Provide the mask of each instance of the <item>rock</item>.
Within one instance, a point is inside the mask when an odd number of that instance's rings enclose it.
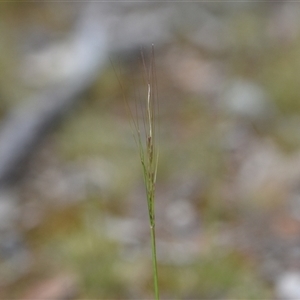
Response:
[[[300,272],[298,271],[289,271],[280,275],[278,279],[277,280],[275,288],[276,295],[279,299],[286,300],[291,299],[295,300],[296,299],[300,299]]]
[[[140,220],[125,218],[119,218],[111,216],[107,216],[105,219],[104,226],[105,234],[111,239],[119,242],[123,244],[135,244],[139,243],[142,236],[145,235],[144,228],[147,230],[147,227],[143,226]],[[145,220],[145,223],[148,224],[148,220]]]
[[[198,230],[199,220],[198,221],[199,216],[198,216],[194,206],[190,203],[188,199],[179,199],[170,203],[169,203],[166,209],[166,218],[172,229],[174,235],[182,236],[187,237],[196,230]]]
[[[165,62],[165,66],[169,73],[170,77],[174,82],[174,85],[189,92],[202,95],[213,96],[217,95],[220,91],[220,87],[224,81],[224,65],[220,62],[216,60],[211,60],[203,58],[199,58],[199,54],[194,49],[182,49],[173,47],[168,53]]]
[[[76,299],[78,295],[78,288],[75,280],[73,276],[67,275],[60,275],[56,277],[48,280],[46,280],[41,282],[27,291],[24,296],[20,297],[23,299],[44,299],[67,300]]]
[[[239,79],[228,85],[221,94],[220,101],[221,106],[225,112],[232,116],[244,120],[242,121],[250,122],[256,124],[266,123],[275,113],[275,108],[270,101],[269,97],[267,93],[262,87],[255,83]]]

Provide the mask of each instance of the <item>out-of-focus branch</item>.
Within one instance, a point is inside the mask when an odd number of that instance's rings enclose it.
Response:
[[[96,78],[107,59],[106,40],[105,33],[97,22],[93,14],[92,3],[86,5],[82,14],[78,20],[73,33],[68,41],[71,47],[61,48],[65,50],[70,49],[71,53],[65,53],[71,62],[69,72],[65,72],[63,77],[56,81],[33,97],[27,101],[24,101],[22,106],[15,109],[3,120],[0,129],[0,188],[14,181],[24,163],[29,157],[42,140],[76,103],[83,92],[90,87]],[[63,66],[58,65],[56,70],[58,73]]]

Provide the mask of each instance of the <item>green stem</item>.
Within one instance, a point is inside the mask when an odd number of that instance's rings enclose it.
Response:
[[[157,265],[156,246],[156,241],[155,230],[155,226],[153,223],[151,226],[150,224],[151,236],[151,241],[152,255],[153,273],[154,287],[155,295],[155,299],[158,300],[159,300],[159,296],[158,279],[158,272]]]

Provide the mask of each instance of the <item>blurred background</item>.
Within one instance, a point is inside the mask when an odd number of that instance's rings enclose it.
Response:
[[[136,101],[145,101],[146,89],[141,61],[141,48],[146,61],[150,62],[152,42],[155,47],[156,75],[160,107],[159,124],[160,132],[156,214],[160,288],[162,299],[300,299],[300,4],[285,1],[180,3],[143,1],[135,2],[118,1],[102,3],[84,2],[24,2],[0,2],[0,298],[7,299],[153,299],[151,257],[146,200],[140,163],[123,97],[133,106]]]

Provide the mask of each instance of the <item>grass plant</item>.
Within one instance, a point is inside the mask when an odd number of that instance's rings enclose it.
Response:
[[[121,81],[117,75],[121,87],[123,91],[124,101],[130,117],[134,139],[138,149],[139,157],[141,163],[146,194],[149,219],[151,242],[152,261],[154,288],[155,299],[159,300],[158,269],[157,265],[156,242],[155,217],[155,191],[159,153],[158,148],[158,139],[157,132],[158,114],[159,110],[157,93],[156,74],[155,60],[154,45],[152,45],[151,52],[151,57],[149,65],[147,66],[143,51],[141,51],[141,62],[144,72],[144,78],[146,89],[144,101],[137,101],[141,99],[135,98],[135,106],[133,111],[125,95],[124,88]]]

